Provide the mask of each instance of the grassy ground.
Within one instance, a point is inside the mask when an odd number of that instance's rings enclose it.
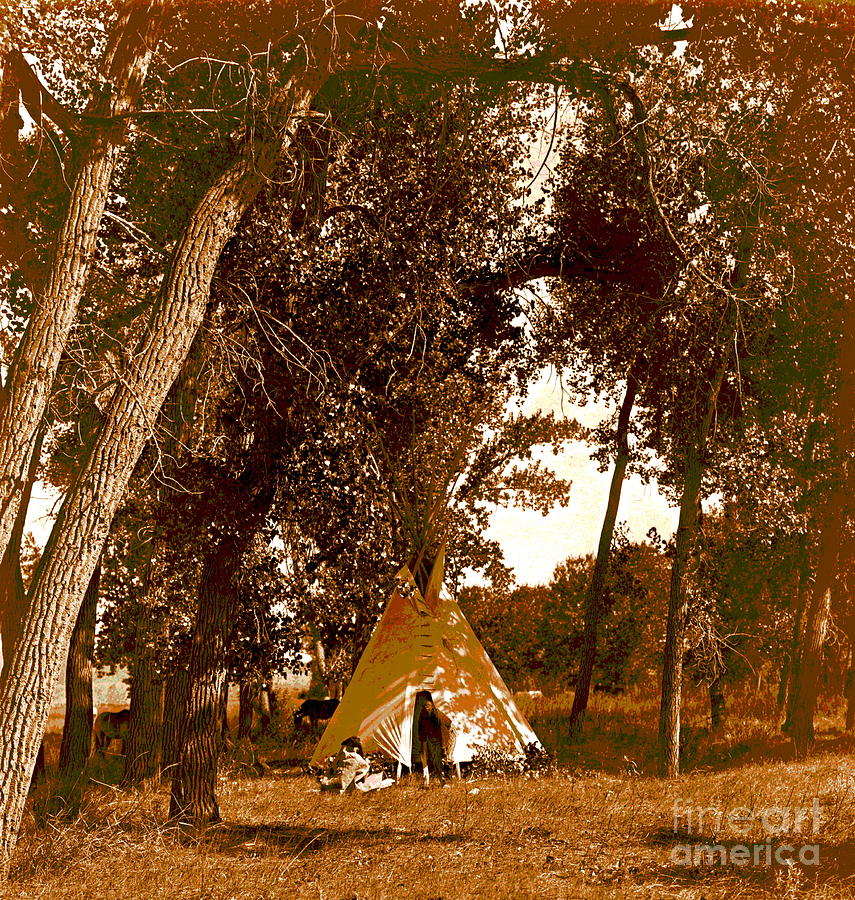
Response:
[[[807,763],[794,763],[767,714],[773,705],[743,696],[730,734],[714,743],[703,735],[701,697],[690,698],[687,754],[692,770],[670,783],[652,776],[655,700],[633,697],[597,697],[584,739],[575,746],[561,743],[558,725],[568,709],[568,697],[530,703],[528,714],[545,743],[558,750],[562,765],[556,773],[536,779],[493,777],[425,789],[418,778],[372,795],[323,795],[297,764],[310,744],[272,744],[262,751],[271,774],[252,778],[236,758],[223,773],[219,792],[224,823],[201,836],[186,836],[163,826],[168,797],[164,791],[123,793],[104,783],[89,786],[79,811],[70,819],[46,814],[43,796],[31,803],[5,898],[163,900],[350,900],[368,898],[640,898],[759,898],[836,900],[855,896],[855,771],[852,740],[832,730],[840,711],[832,707],[821,720],[817,754]],[[692,863],[693,847],[717,845],[713,861],[704,854]],[[796,858],[796,864],[774,863],[775,850]],[[799,865],[798,854],[804,846],[808,863],[818,856],[819,865]],[[747,866],[734,863],[743,845],[750,858]],[[117,773],[104,769],[94,775],[104,782]],[[798,834],[793,821],[795,809],[803,809]],[[815,833],[813,810],[822,815]]]

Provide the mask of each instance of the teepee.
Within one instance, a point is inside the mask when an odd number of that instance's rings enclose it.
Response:
[[[444,553],[440,552],[434,565],[423,597],[408,566],[399,570],[389,602],[370,639],[340,703],[316,747],[310,764],[319,765],[338,751],[343,740],[358,735],[367,754],[380,750],[409,769],[418,755],[413,725],[417,693],[429,690],[438,709],[452,720],[452,741],[446,755],[453,764],[470,761],[479,749],[493,749],[521,757],[529,744],[541,745],[456,602],[441,589]]]

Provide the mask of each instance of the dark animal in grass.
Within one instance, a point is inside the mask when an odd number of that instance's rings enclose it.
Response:
[[[333,714],[339,704],[339,699],[333,699],[321,700],[315,699],[306,699],[294,713],[294,726],[298,727],[302,726],[307,718],[312,729],[316,728],[319,721],[324,720],[328,720]]]
[[[621,685],[609,683],[598,683],[593,686],[594,692],[610,694],[611,695],[621,695],[625,693],[625,688]]]
[[[115,739],[121,742],[121,753],[124,753],[125,744],[127,739],[130,711],[128,707],[114,712],[106,711],[98,713],[93,726],[94,752],[101,755],[106,755],[110,746]]]

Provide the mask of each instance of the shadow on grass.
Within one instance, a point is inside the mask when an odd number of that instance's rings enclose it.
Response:
[[[695,883],[727,875],[752,883],[777,885],[788,880],[797,882],[804,888],[852,880],[855,876],[855,841],[832,844],[812,841],[809,835],[778,836],[762,842],[754,841],[722,840],[710,835],[691,833],[681,829],[660,828],[648,836],[649,843],[666,850],[667,855],[656,872],[677,882]]]
[[[654,772],[656,757],[656,733],[653,728],[640,724],[631,717],[622,716],[618,710],[606,725],[600,721],[586,721],[580,733],[572,739],[567,735],[567,717],[550,716],[541,718],[532,715],[532,726],[548,750],[554,753],[560,767],[597,770],[613,774],[624,774],[629,769],[645,772]]]
[[[87,792],[93,784],[111,787],[120,784],[125,762],[123,755],[110,757],[94,757],[88,761],[82,772],[75,774],[67,775],[60,772],[56,764],[49,764],[43,776],[31,785],[29,800],[29,809],[37,825],[42,826],[51,819],[68,822],[77,818],[81,808],[85,804]]]
[[[598,704],[587,716],[580,733],[572,738],[566,733],[570,702],[541,709],[533,708],[529,714],[531,724],[548,750],[554,753],[560,766],[620,775],[657,774],[658,748],[657,714],[649,702],[631,698],[598,698]],[[703,724],[703,717],[694,710],[684,726],[681,741],[681,768],[685,774],[704,770],[724,771],[762,762],[791,762],[795,759],[792,744],[787,735],[773,730],[767,721],[748,726],[734,713],[732,717],[735,735],[713,736]],[[855,752],[855,736],[835,729],[818,731],[811,755],[850,753]]]
[[[270,758],[265,761],[269,769],[275,771],[279,777],[302,777],[305,773],[305,768],[307,765],[307,756],[289,755],[290,756],[279,758]]]
[[[452,834],[434,835],[385,827],[379,828],[324,828],[294,825],[248,826],[235,823],[227,823],[208,831],[202,839],[208,849],[228,855],[239,856],[253,856],[264,855],[274,851],[289,855],[322,852],[334,847],[349,846],[355,849],[377,844],[388,848],[390,840],[396,842],[450,844],[467,840],[465,836]]]
[[[693,759],[688,760],[684,768],[686,772],[708,769],[715,771],[723,771],[763,762],[793,762],[795,758],[792,742],[786,734],[778,735],[730,743],[724,740],[710,742],[707,747],[702,747]],[[811,757],[827,754],[850,754],[855,752],[855,736],[838,731],[830,731],[824,734],[818,734],[811,750]]]

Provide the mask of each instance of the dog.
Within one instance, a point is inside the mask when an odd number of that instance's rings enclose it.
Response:
[[[128,731],[130,712],[128,707],[114,712],[106,711],[98,713],[95,719],[93,727],[94,753],[102,756],[106,755],[113,741],[117,740],[121,742],[121,751],[120,755],[124,754]]]
[[[317,699],[306,699],[295,712],[293,719],[295,728],[303,725],[305,718],[309,720],[310,727],[314,729],[320,720],[327,720],[332,716],[339,704],[339,699],[333,699],[319,700]]]

